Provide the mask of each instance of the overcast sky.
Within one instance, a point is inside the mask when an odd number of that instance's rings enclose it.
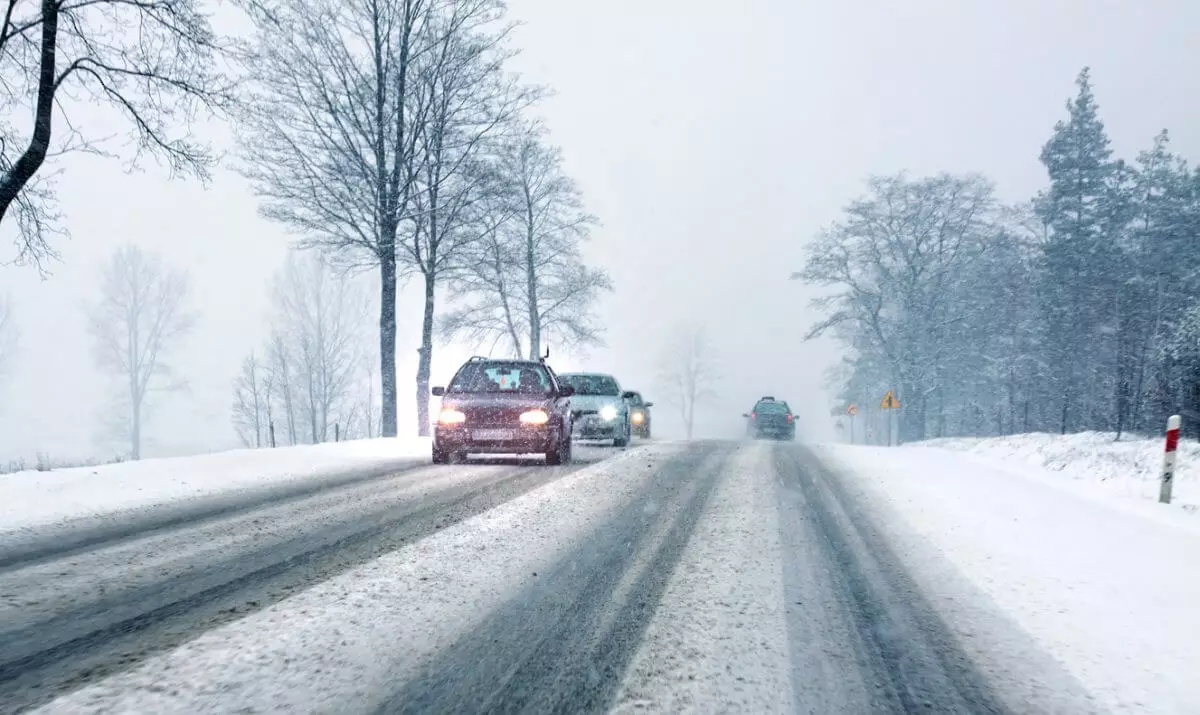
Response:
[[[583,358],[552,360],[557,368],[607,370],[655,400],[655,356],[675,325],[705,324],[725,364],[721,403],[703,417],[704,435],[737,433],[740,415],[758,395],[769,393],[791,400],[811,435],[827,436],[830,403],[820,385],[823,369],[838,357],[834,345],[801,341],[812,320],[804,288],[786,277],[801,265],[805,241],[858,193],[871,173],[982,172],[994,180],[1005,200],[1027,199],[1045,184],[1038,154],[1071,94],[1080,67],[1090,64],[1101,112],[1118,154],[1131,158],[1163,127],[1171,129],[1176,152],[1200,161],[1200,3],[1187,0],[927,0],[922,2],[635,0],[510,0],[511,17],[524,23],[515,38],[522,51],[513,68],[557,92],[539,108],[592,210],[603,221],[588,249],[592,261],[610,270],[617,288],[600,306],[609,344]],[[0,291],[12,294],[22,335],[22,351],[0,395],[0,459],[43,452],[63,459],[107,454],[98,429],[109,385],[94,367],[80,305],[94,297],[101,264],[116,246],[131,240],[188,269],[201,323],[173,365],[191,381],[188,391],[162,397],[153,415],[146,455],[207,451],[236,445],[229,423],[231,384],[242,358],[262,341],[266,317],[266,285],[288,249],[285,232],[257,216],[255,199],[239,176],[220,171],[207,191],[196,183],[168,182],[156,168],[126,176],[118,163],[84,156],[61,162],[60,197],[73,235],[46,282],[29,269],[0,268]],[[413,430],[412,386],[419,326],[419,297],[411,287],[401,296],[398,346],[401,430]],[[466,353],[462,349],[435,350],[435,383],[445,381]],[[655,413],[661,428],[671,429],[669,409]],[[91,126],[87,110],[76,110],[77,123]]]

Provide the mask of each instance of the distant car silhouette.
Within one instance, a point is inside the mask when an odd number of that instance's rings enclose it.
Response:
[[[751,412],[742,414],[747,420],[747,436],[756,439],[767,437],[795,441],[795,420],[794,415],[785,401],[779,401],[771,396],[763,396],[754,406]]]

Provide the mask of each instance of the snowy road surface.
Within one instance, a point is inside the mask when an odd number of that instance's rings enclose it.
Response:
[[[64,537],[64,552],[10,553],[0,572],[0,711],[192,713],[211,712],[742,712],[866,713],[889,712],[1107,712],[1111,709],[1018,621],[939,556],[938,535],[922,534],[886,493],[886,480],[864,480],[831,455],[794,444],[704,442],[648,444],[624,451],[585,448],[570,467],[504,463],[404,467],[401,471],[236,509],[80,547]],[[1149,693],[1141,711],[1186,712],[1198,702],[1183,700],[1157,711]],[[920,499],[912,487],[901,498]]]

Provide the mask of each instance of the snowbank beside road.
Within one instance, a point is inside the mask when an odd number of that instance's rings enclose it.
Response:
[[[47,471],[31,470],[0,476],[0,544],[6,544],[18,533],[53,526],[98,519],[220,497],[316,486],[332,479],[391,469],[427,461],[430,453],[429,439],[375,439],[269,449],[246,449],[180,458],[150,459],[142,461]]]
[[[1074,489],[1087,490],[1095,494],[1125,500],[1136,499],[1157,501],[1164,445],[1164,439],[1126,438],[1116,442],[1112,433],[1087,432],[1065,435],[1038,433],[991,438],[959,438],[931,440],[904,446],[905,450],[935,448],[964,452],[975,459],[983,459],[990,467],[1017,468],[1026,476],[1047,479]],[[1200,509],[1200,443],[1185,439],[1180,443],[1172,503],[1193,513]]]
[[[844,482],[881,515],[888,538],[958,633],[969,634],[962,646],[992,671],[1015,668],[1003,656],[1005,634],[985,612],[989,601],[1064,666],[1092,695],[1102,712],[1200,713],[1200,650],[1200,574],[1192,567],[1200,551],[1200,531],[1194,519],[1177,510],[1152,503],[1125,505],[1083,498],[1057,487],[1040,469],[1027,467],[1022,474],[1009,463],[932,447],[874,447],[816,446],[819,458],[848,476]],[[947,584],[964,579],[978,596],[966,599]],[[1009,673],[1011,683],[1029,679],[1019,673]],[[1032,692],[1027,699],[1036,712],[1038,694]],[[1099,468],[1078,466],[1077,473],[1086,475]]]

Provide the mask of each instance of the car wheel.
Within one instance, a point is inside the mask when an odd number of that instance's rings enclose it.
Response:
[[[623,437],[615,438],[612,445],[617,448],[623,448],[627,446],[631,440],[632,434],[632,429],[630,423],[627,421]]]
[[[435,464],[445,464],[449,463],[450,459],[449,453],[434,447],[432,454],[432,462]]]
[[[546,453],[546,464],[550,466],[556,466],[570,463],[572,458],[572,443],[569,437],[564,436],[560,438],[554,447]]]

